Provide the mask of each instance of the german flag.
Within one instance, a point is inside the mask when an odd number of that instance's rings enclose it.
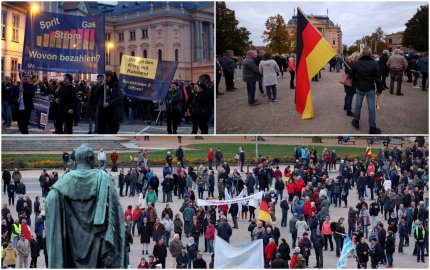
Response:
[[[310,90],[310,81],[327,62],[337,54],[327,41],[322,37],[320,33],[309,21],[302,11],[298,7],[297,26],[297,60],[296,99],[296,111],[302,114],[302,119],[310,119],[314,117],[314,114],[312,102],[312,96]]]
[[[372,153],[371,151],[371,147],[367,147],[365,151],[365,155],[366,159],[367,157],[371,157]]]
[[[267,203],[263,200],[264,201],[261,201],[259,210],[258,215],[258,219],[263,221],[265,222],[270,221],[271,224],[272,222],[272,220]]]

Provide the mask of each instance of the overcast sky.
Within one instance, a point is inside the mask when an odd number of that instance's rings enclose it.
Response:
[[[394,33],[405,29],[405,24],[416,12],[418,8],[429,2],[338,2],[331,1],[329,2],[226,2],[228,8],[234,10],[240,26],[246,27],[251,33],[250,38],[254,45],[265,45],[263,42],[262,34],[265,29],[265,21],[271,16],[279,14],[283,16],[286,23],[293,16],[294,8],[300,7],[305,14],[326,15],[328,10],[329,19],[340,25],[343,35],[343,43],[349,46],[365,35],[370,35],[379,25],[386,34]]]

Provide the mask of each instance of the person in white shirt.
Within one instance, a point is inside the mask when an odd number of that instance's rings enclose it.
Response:
[[[387,180],[386,178],[383,184],[383,187],[385,191],[391,190],[392,186],[392,183],[390,179],[388,178]]]
[[[99,166],[99,168],[104,168],[106,164],[106,155],[103,149],[103,147],[98,154]]]

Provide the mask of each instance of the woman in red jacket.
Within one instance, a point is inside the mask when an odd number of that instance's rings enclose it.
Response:
[[[294,179],[290,179],[287,185],[287,191],[289,196],[288,201],[291,202],[292,202],[293,199],[295,195],[295,184],[293,180]]]
[[[298,255],[299,255],[301,251],[299,247],[296,247],[294,251],[293,255],[290,262],[290,269],[294,269],[298,261]]]
[[[305,201],[303,206],[303,210],[306,221],[308,220],[311,214],[310,210],[311,208],[311,202],[308,196],[306,196]]]
[[[138,222],[141,211],[139,203],[138,205],[136,205],[132,215],[132,219],[133,223],[132,232],[133,236],[135,233],[135,229]],[[139,233],[139,229],[138,227],[138,231]]]
[[[295,181],[295,190],[296,196],[301,197],[301,193],[302,189],[305,185],[304,181],[299,175]]]
[[[212,163],[214,159],[214,154],[212,148],[210,148],[208,152],[208,164],[209,170],[213,170],[212,165]]]
[[[275,253],[276,255],[277,247],[274,238],[270,238],[268,243],[265,249],[265,268],[269,268],[269,264],[271,260],[275,258]]]

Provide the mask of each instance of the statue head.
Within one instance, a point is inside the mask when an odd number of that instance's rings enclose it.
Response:
[[[93,150],[87,144],[83,144],[77,148],[75,153],[76,161],[78,165],[89,166],[92,168],[94,167],[95,162],[95,158]]]

